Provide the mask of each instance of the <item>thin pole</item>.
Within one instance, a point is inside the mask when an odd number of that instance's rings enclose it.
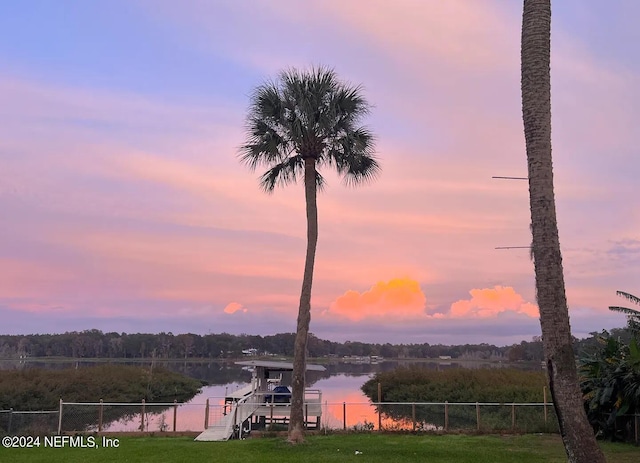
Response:
[[[382,407],[381,405],[382,399],[381,384],[382,383],[378,382],[378,430],[380,431],[382,430],[381,417],[381,409]]]
[[[99,422],[98,431],[100,432],[102,431],[103,419],[103,399],[100,399],[99,412]]]
[[[448,401],[445,401],[445,422],[444,427],[445,431],[447,431],[449,426],[449,422],[448,407]]]
[[[417,430],[416,429],[416,404],[414,403],[412,403],[412,419],[413,431]]]
[[[480,421],[480,409],[479,404],[480,403],[476,402],[476,406],[477,424],[477,430],[480,431],[480,426],[481,428]]]
[[[207,398],[206,401],[205,409],[204,428],[205,430],[208,429],[209,422],[209,418],[210,406],[209,398]],[[225,411],[226,409],[226,403],[225,405]]]
[[[547,408],[547,389],[545,385],[543,388],[543,392],[544,412],[544,417],[545,427],[547,424],[548,415]]]
[[[178,400],[174,399],[174,404],[173,423],[173,432],[176,432],[177,412],[177,401]]]
[[[343,402],[343,430],[346,430],[346,402]]]
[[[60,398],[59,405],[59,414],[58,431],[58,435],[61,435],[62,422],[63,408],[63,402],[62,398]]]
[[[515,430],[516,419],[515,404],[516,403],[512,404],[512,430]]]
[[[141,406],[142,404],[141,411],[142,411],[141,416],[141,426],[140,430],[143,431],[144,431],[145,419],[145,399],[142,399]]]

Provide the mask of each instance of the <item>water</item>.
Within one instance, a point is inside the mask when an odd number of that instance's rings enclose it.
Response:
[[[190,400],[174,409],[170,404],[155,406],[147,404],[143,415],[141,405],[129,406],[126,410],[128,416],[103,426],[103,431],[157,431],[174,429],[174,418],[176,431],[199,431],[204,429],[205,417],[205,405],[209,400],[210,408],[209,421],[222,414],[225,395],[247,385],[251,379],[251,372],[232,362],[165,361],[155,363],[169,369],[209,383]],[[378,363],[356,362],[336,362],[327,364],[324,372],[308,371],[307,376],[307,387],[320,390],[322,394],[322,425],[329,428],[352,427],[364,426],[368,423],[377,423],[378,417],[375,409],[361,390],[361,386],[377,372],[391,370],[401,365],[413,365],[436,369],[460,368],[501,367],[513,365],[479,362],[469,362],[401,361],[393,360]],[[10,360],[0,362],[0,369],[31,368],[87,368],[97,362],[83,361]],[[75,415],[85,415],[98,416],[98,405],[65,405],[62,421],[69,420]],[[284,386],[290,384],[290,373],[285,372],[281,381]],[[150,362],[128,362],[123,364],[149,366]],[[89,429],[97,429],[97,425]]]

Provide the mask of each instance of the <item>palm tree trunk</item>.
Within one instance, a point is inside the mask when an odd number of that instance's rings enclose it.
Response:
[[[533,240],[532,247],[535,268],[537,297],[548,378],[562,437],[569,463],[599,463],[605,461],[586,416],[582,395],[579,387],[576,363],[572,343],[556,217],[551,146],[550,46],[551,10],[550,0],[524,0],[521,59],[522,63],[522,104],[528,166],[531,219]]]
[[[305,160],[305,175],[304,179],[307,221],[307,248],[304,273],[300,301],[295,342],[292,378],[292,393],[290,417],[288,432],[288,440],[292,443],[301,443],[304,439],[304,412],[303,408],[305,385],[307,343],[311,314],[311,294],[314,264],[318,234],[317,204],[316,197],[317,188],[316,183],[315,159],[308,156]]]

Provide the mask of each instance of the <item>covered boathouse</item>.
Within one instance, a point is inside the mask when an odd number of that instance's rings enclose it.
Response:
[[[216,403],[212,403],[207,399],[205,423],[206,430],[194,439],[198,441],[224,441],[235,437],[240,438],[252,429],[269,427],[274,424],[287,424],[290,416],[290,388],[282,388],[282,373],[292,371],[294,365],[290,362],[255,360],[234,362],[251,370],[252,376],[250,384],[227,395]],[[319,428],[322,414],[322,395],[321,390],[306,388],[304,402],[305,424],[310,428]],[[306,371],[326,371],[325,367],[320,365],[307,364]]]

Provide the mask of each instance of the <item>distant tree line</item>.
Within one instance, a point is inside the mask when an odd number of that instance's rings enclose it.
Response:
[[[0,358],[50,357],[135,359],[140,358],[174,359],[219,358],[243,358],[243,350],[256,349],[258,355],[271,355],[292,357],[295,333],[283,333],[265,336],[244,334],[234,335],[226,333],[201,335],[189,333],[175,335],[170,332],[157,334],[104,332],[94,329],[56,334],[0,335]],[[316,358],[326,357],[377,356],[388,358],[430,358],[449,357],[453,359],[519,361],[541,361],[543,357],[541,337],[509,346],[500,347],[486,343],[457,345],[430,344],[426,342],[421,344],[403,344],[351,342],[340,343],[321,339],[311,334],[308,341],[308,356]],[[596,342],[594,336],[581,340],[575,340],[576,352]],[[613,329],[612,333],[624,334],[624,329]]]

